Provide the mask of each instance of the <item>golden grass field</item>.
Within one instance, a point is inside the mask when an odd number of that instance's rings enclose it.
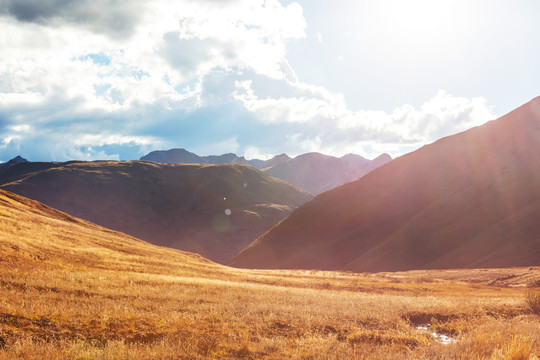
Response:
[[[0,359],[373,359],[538,359],[540,355],[540,316],[533,311],[540,280],[540,268],[416,271],[398,273],[356,274],[347,272],[243,270],[218,265],[195,255],[152,245],[71,217],[24,198],[2,191],[0,197]],[[455,341],[444,345],[434,332],[450,336]],[[416,328],[429,323],[431,329]]]

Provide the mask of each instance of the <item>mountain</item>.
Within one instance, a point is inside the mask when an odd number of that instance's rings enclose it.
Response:
[[[160,150],[157,151],[153,151],[146,155],[140,158],[140,160],[145,161],[151,161],[159,163],[165,163],[169,164],[178,163],[207,163],[201,157],[184,149],[172,149],[164,151]]]
[[[16,164],[26,162],[28,161],[20,156],[16,156],[16,157],[4,163],[0,163],[0,172],[7,170],[7,169]]]
[[[294,158],[279,162],[272,166],[264,168],[263,171],[268,174],[300,187],[315,195],[319,194],[350,181],[355,180],[371,171],[377,167],[391,160],[390,156],[385,154],[372,161],[365,159],[358,155],[350,154],[346,155],[342,158],[338,158],[313,152],[301,155]]]
[[[400,157],[354,181],[322,194],[300,207],[287,218],[244,249],[230,264],[238,267],[267,268],[341,269],[370,272],[421,269],[528,266],[540,264],[540,157],[536,156],[540,151],[540,97],[500,118],[458,134],[441,139],[414,152]]]
[[[176,163],[197,164],[237,164],[250,165],[258,169],[265,161],[256,159],[252,160],[247,160],[243,157],[238,157],[236,154],[230,153],[219,155],[199,156],[184,149],[171,149],[169,150],[163,150],[153,151],[139,159],[143,161],[151,161],[159,163],[167,163],[172,164]]]
[[[249,166],[242,165],[174,164],[163,164],[141,161],[120,162],[104,161],[87,162],[74,161],[65,163],[18,163],[0,174],[0,187],[43,203],[70,214],[112,229],[124,232],[155,244],[195,252],[217,262],[226,262],[236,253],[285,217],[296,207],[309,200],[312,196],[306,192],[282,181],[271,177]]]
[[[272,167],[291,160],[291,159],[287,154],[283,153],[282,154],[274,156],[274,157],[268,160],[264,161],[264,163],[260,169],[264,171]]]
[[[370,163],[373,168],[373,170],[378,167],[383,165],[392,160],[392,157],[389,155],[385,153],[383,153],[371,161]]]
[[[340,159],[344,160],[347,162],[358,165],[365,165],[369,163],[369,160],[359,155],[351,153],[350,153],[341,157]]]

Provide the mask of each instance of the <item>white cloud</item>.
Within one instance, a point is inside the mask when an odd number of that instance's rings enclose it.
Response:
[[[276,155],[278,154],[274,153],[275,149],[268,149],[271,151],[268,151],[259,147],[255,146],[246,146],[243,151],[244,157],[249,160],[254,159],[267,160],[271,158]]]
[[[294,3],[284,8],[277,0],[257,1],[248,1],[227,2],[217,7],[209,7],[207,3],[188,2],[182,7],[162,7],[167,14],[162,13],[161,16],[167,18],[173,17],[180,24],[170,27],[163,37],[160,50],[171,67],[177,70],[178,79],[184,79],[190,76],[203,74],[215,68],[228,68],[251,69],[260,74],[281,79],[287,75],[283,70],[286,50],[285,45],[288,40],[303,37],[305,25],[301,7]],[[174,21],[164,20],[172,25]]]
[[[218,2],[180,1],[114,2],[102,0],[97,2],[62,0],[56,0],[46,4],[32,0],[4,1],[0,11],[13,17],[0,17],[3,30],[0,36],[2,51],[0,62],[1,92],[15,94],[49,94],[55,86],[61,87],[69,97],[83,96],[87,107],[108,108],[116,104],[127,104],[158,101],[164,98],[169,102],[183,100],[176,92],[175,87],[205,75],[218,68],[240,70],[248,69],[269,77],[282,78],[289,76],[290,70],[285,58],[285,45],[288,40],[304,36],[305,21],[300,7],[294,3],[284,8],[277,0],[257,1],[228,1]],[[106,36],[121,30],[111,25],[124,20],[128,21],[131,36],[120,43]],[[107,85],[115,96],[96,99],[92,97],[95,87]],[[108,60],[107,64],[93,62],[89,55],[97,53]],[[137,13],[143,5],[146,9],[144,16]],[[113,15],[119,17],[111,22],[108,17]],[[108,25],[97,31],[103,21]],[[72,19],[82,19],[82,25]]]
[[[245,109],[255,114],[260,121],[278,125],[289,124],[302,124],[294,128],[296,133],[288,138],[305,151],[319,151],[340,156],[351,151],[373,157],[375,149],[397,156],[445,136],[459,132],[484,123],[497,117],[483,97],[469,99],[451,95],[442,90],[418,108],[408,105],[399,106],[391,113],[367,110],[353,111],[349,110],[342,96],[314,87],[312,93],[317,93],[320,97],[298,97],[259,98],[253,89],[253,82],[249,80],[236,83],[235,99],[241,102]],[[298,83],[288,83],[292,87],[297,87],[300,93],[310,85]]]

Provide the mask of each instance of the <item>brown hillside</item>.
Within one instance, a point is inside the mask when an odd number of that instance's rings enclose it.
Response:
[[[2,177],[12,180],[15,175],[18,180],[3,184],[2,188],[33,199],[73,215],[109,228],[127,233],[155,244],[198,253],[215,261],[226,262],[236,253],[287,215],[295,208],[311,198],[309,194],[280,180],[272,178],[249,166],[237,165],[210,165],[160,164],[142,161],[122,162],[96,161],[40,164],[26,163],[11,167]]]
[[[499,119],[459,134],[447,137],[393,161],[357,180],[318,196],[298,209],[284,221],[259,238],[233,260],[232,264],[239,267],[268,268],[350,269],[357,271],[388,271],[414,269],[524,266],[540,264],[540,156],[540,98],[537,98]]]

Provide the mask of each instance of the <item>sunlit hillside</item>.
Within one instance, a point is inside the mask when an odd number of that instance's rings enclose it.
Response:
[[[540,268],[517,268],[513,269],[362,274],[312,271],[260,271],[233,269],[218,265],[192,254],[155,246],[122,234],[96,226],[8,192],[0,192],[0,359],[355,359],[536,359],[540,354],[540,321],[533,311],[534,287],[540,285]]]

